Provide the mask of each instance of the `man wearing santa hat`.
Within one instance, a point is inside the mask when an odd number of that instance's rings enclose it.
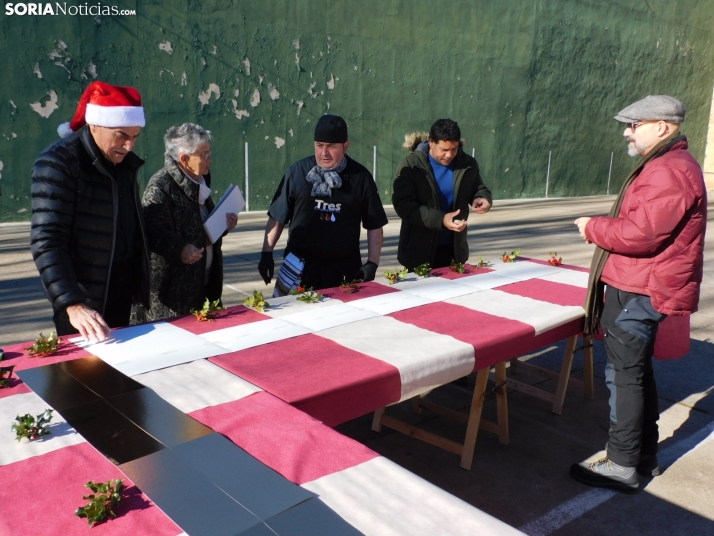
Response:
[[[63,138],[44,150],[33,165],[31,246],[33,257],[54,312],[53,318],[58,335],[78,333],[86,340],[100,341],[109,338],[110,327],[128,326],[132,302],[135,298],[148,305],[149,266],[137,177],[138,170],[144,163],[132,150],[145,120],[140,94],[135,89],[94,81],[82,94],[73,120],[58,127],[58,132]]]

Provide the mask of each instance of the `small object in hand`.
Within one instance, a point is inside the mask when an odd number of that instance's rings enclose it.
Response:
[[[394,284],[395,282],[404,280],[407,276],[408,272],[407,268],[404,268],[400,270],[395,269],[394,271],[386,270],[385,269],[384,276],[389,282],[389,284]]]
[[[502,262],[507,263],[511,262],[509,263],[515,262],[518,256],[521,252],[521,251],[522,250],[519,249],[512,251],[510,255],[505,252],[502,256]]]
[[[89,503],[84,506],[77,508],[74,515],[82,518],[86,518],[90,527],[105,521],[110,517],[116,517],[114,509],[121,500],[125,488],[123,479],[114,479],[104,483],[96,483],[91,481],[84,485],[93,492],[89,495],[83,495],[83,500],[89,500]]]
[[[243,300],[243,304],[249,307],[253,308],[259,312],[264,312],[264,309],[269,307],[269,303],[265,300],[262,293],[258,291],[253,291],[253,294],[249,296]]]
[[[454,260],[456,259],[452,259],[451,261],[450,268],[451,271],[457,273],[461,274],[465,273],[465,267],[464,263],[459,263]]]
[[[26,348],[30,356],[39,356],[44,357],[56,353],[58,346],[61,342],[61,338],[57,337],[56,332],[53,330],[47,338],[42,332],[31,347]]]
[[[432,269],[431,268],[430,263],[424,263],[414,268],[414,273],[418,276],[425,277],[429,277],[431,274]]]
[[[204,302],[203,307],[199,310],[191,310],[192,314],[196,317],[197,321],[213,321],[219,311],[226,309],[221,304],[220,298],[214,301],[210,301],[207,297]]]
[[[15,365],[5,367],[0,367],[0,389],[7,388],[9,384],[9,381],[12,376],[12,373],[14,369]]]
[[[477,265],[476,263],[476,268],[486,268],[492,266],[491,262],[485,261],[479,255],[479,259]]]
[[[350,294],[355,292],[359,290],[359,284],[363,281],[360,279],[355,279],[350,282],[347,282],[345,277],[343,277],[343,281],[341,285],[340,284],[340,289],[344,292]]]
[[[22,416],[17,415],[15,420],[10,429],[16,433],[16,438],[19,442],[23,438],[28,438],[28,440],[33,440],[37,438],[52,433],[44,427],[52,420],[53,409],[47,409],[43,412],[35,417],[29,414]]]
[[[557,252],[549,252],[549,255],[548,264],[552,266],[560,266],[562,263],[562,257],[557,257]]]
[[[316,303],[322,298],[322,294],[314,291],[312,287],[307,288],[298,285],[297,290],[291,290],[289,294],[297,296],[297,300],[306,303]]]

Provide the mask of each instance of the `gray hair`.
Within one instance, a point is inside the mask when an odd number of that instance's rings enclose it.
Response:
[[[185,123],[179,126],[174,126],[169,128],[164,137],[166,155],[178,162],[181,154],[194,154],[201,144],[210,142],[212,138],[211,132],[194,123]]]

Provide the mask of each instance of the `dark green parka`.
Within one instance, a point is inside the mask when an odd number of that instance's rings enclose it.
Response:
[[[433,263],[438,243],[439,234],[443,229],[443,218],[445,213],[441,210],[438,195],[438,187],[429,163],[428,155],[429,145],[425,142],[400,162],[394,183],[392,202],[395,210],[402,220],[398,249],[398,261],[410,269],[425,263]],[[454,202],[451,212],[460,209],[459,217],[468,217],[469,207],[478,196],[492,202],[492,194],[481,179],[477,161],[459,149],[454,161]],[[454,260],[462,263],[468,261],[469,249],[466,231],[454,234]]]

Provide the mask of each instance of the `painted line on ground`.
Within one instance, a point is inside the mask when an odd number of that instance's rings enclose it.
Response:
[[[234,291],[244,295],[247,296],[253,295],[250,293],[248,293],[237,288],[231,285],[224,283],[224,287],[226,287]]]
[[[613,497],[620,494],[619,492],[606,489],[594,488],[567,501],[543,516],[520,527],[518,529],[530,536],[546,536],[574,520]],[[714,421],[686,438],[665,449],[658,456],[661,467],[669,467],[688,453],[697,449],[706,443],[714,439]]]

